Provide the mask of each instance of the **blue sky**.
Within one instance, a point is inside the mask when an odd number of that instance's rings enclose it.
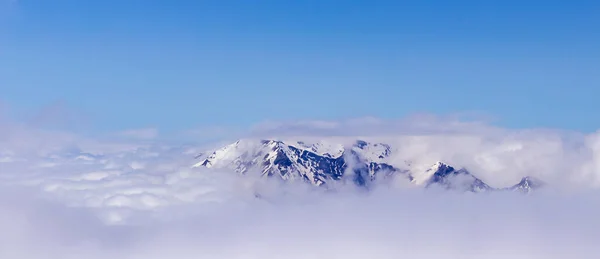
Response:
[[[418,112],[445,114],[468,112],[488,114],[496,118],[496,124],[508,127],[552,127],[588,131],[600,128],[596,100],[600,93],[600,3],[596,1],[243,1],[191,1],[111,0],[96,1],[64,0],[22,0],[0,3],[0,100],[9,107],[12,114],[20,119],[34,117],[34,111],[61,104],[83,117],[99,132],[156,126],[166,132],[214,125],[243,127],[266,120],[335,119],[363,116],[398,118]]]

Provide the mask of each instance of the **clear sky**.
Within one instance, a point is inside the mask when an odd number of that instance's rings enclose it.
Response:
[[[498,124],[509,127],[553,127],[589,131],[600,128],[598,101],[600,93],[600,1],[347,1],[307,0],[302,1],[258,0],[237,1],[73,0],[0,0],[0,100],[11,108],[13,115],[21,117],[33,110],[59,102],[86,116],[97,130],[105,131],[156,126],[165,132],[212,125],[245,126],[265,120],[334,119],[362,116],[397,118],[417,112],[444,114],[462,112],[486,113],[498,118]]]

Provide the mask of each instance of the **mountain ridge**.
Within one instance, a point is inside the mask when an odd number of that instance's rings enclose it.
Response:
[[[412,168],[403,168],[390,164],[387,160],[393,152],[391,146],[385,143],[373,143],[358,139],[349,146],[327,141],[311,143],[300,141],[295,142],[269,139],[242,139],[211,152],[206,156],[196,156],[202,160],[192,167],[221,168],[232,169],[238,173],[245,174],[251,169],[257,169],[263,177],[279,177],[285,180],[301,180],[317,186],[327,186],[328,182],[351,178],[354,183],[360,186],[364,186],[381,177],[404,177],[413,184],[427,188],[437,186],[446,189],[474,192],[482,192],[498,190],[518,191],[528,193],[543,186],[540,180],[528,176],[523,178],[519,183],[507,188],[494,188],[490,186],[464,168],[457,169],[443,162],[439,161],[423,172]]]

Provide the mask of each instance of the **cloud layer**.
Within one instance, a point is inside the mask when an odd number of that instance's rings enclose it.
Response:
[[[600,224],[596,219],[600,211],[596,208],[598,179],[600,168],[600,135],[544,130],[515,130],[503,129],[476,122],[462,122],[449,119],[422,118],[399,122],[372,119],[337,122],[313,122],[269,124],[257,127],[247,136],[288,138],[296,136],[350,140],[349,136],[394,141],[398,146],[397,159],[443,160],[472,168],[492,183],[501,184],[521,175],[535,173],[554,183],[572,186],[569,193],[562,190],[549,190],[526,196],[514,193],[462,194],[401,187],[394,182],[382,183],[369,192],[343,185],[334,191],[326,191],[310,186],[249,177],[240,177],[230,172],[190,168],[201,147],[171,146],[160,143],[96,140],[70,134],[37,130],[9,123],[3,124],[0,157],[0,257],[33,259],[44,258],[264,258],[450,258],[597,258],[599,254],[595,247],[600,240]]]
[[[598,254],[595,247],[600,238],[597,212],[594,195],[564,197],[551,195],[523,196],[512,193],[483,196],[382,189],[367,194],[349,190],[328,194],[311,192],[282,190],[274,186],[263,199],[245,199],[241,190],[229,190],[239,196],[219,199],[199,199],[193,202],[177,205],[173,204],[162,210],[140,210],[138,219],[129,224],[107,225],[96,217],[97,210],[66,208],[60,204],[25,199],[21,194],[17,200],[5,200],[15,194],[2,198],[3,217],[0,221],[3,229],[0,239],[5,246],[0,253],[8,258],[204,258],[395,258],[399,256],[417,258],[560,258],[568,256],[579,258],[595,258]]]
[[[431,115],[418,115],[399,120],[386,120],[375,118],[361,118],[338,121],[299,121],[286,123],[276,122],[263,123],[253,127],[247,137],[307,139],[331,139],[338,142],[350,142],[360,139],[391,144],[397,148],[392,160],[398,163],[408,160],[425,165],[440,161],[444,161],[458,167],[465,167],[476,174],[486,182],[496,187],[504,187],[514,184],[523,176],[535,176],[564,189],[586,187],[600,187],[600,132],[584,133],[554,129],[510,129],[493,126],[478,120],[458,120],[454,117],[443,117]]]

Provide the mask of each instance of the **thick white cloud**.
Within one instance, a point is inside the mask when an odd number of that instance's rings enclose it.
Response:
[[[202,148],[174,147],[156,144],[85,139],[72,134],[35,130],[13,125],[2,128],[10,135],[1,139],[0,178],[0,258],[116,258],[145,258],[473,258],[597,258],[600,254],[595,248],[600,239],[600,224],[596,219],[599,211],[596,207],[600,165],[600,135],[543,130],[515,130],[503,129],[476,122],[468,123],[428,118],[415,123],[386,121],[377,119],[330,122],[281,124],[256,130],[250,135],[289,137],[300,135],[317,138],[336,136],[341,141],[351,140],[347,135],[392,141],[398,146],[395,159],[440,160],[467,166],[487,180],[499,185],[523,174],[535,174],[544,177],[552,183],[578,187],[577,192],[566,192],[550,189],[527,196],[514,193],[466,194],[406,188],[381,183],[368,193],[350,186],[341,186],[334,192],[326,192],[307,185],[284,183],[189,167],[195,162],[193,156]]]
[[[385,258],[563,258],[570,255],[579,258],[596,258],[598,253],[595,247],[600,238],[599,224],[596,218],[598,211],[593,205],[597,200],[592,193],[584,196],[554,196],[549,194],[530,196],[509,193],[490,195],[465,195],[382,189],[367,194],[349,190],[327,194],[316,191],[308,192],[301,190],[290,191],[273,186],[263,200],[248,199],[244,190],[227,190],[229,197],[218,195],[220,199],[203,198],[184,204],[173,204],[162,210],[140,210],[136,220],[127,225],[108,226],[94,217],[98,211],[64,207],[59,204],[30,200],[23,194],[2,195],[1,239],[6,247],[0,251],[0,255],[12,258],[176,258]],[[223,183],[215,183],[212,188],[219,188]],[[101,208],[100,212],[108,212],[109,208]]]

